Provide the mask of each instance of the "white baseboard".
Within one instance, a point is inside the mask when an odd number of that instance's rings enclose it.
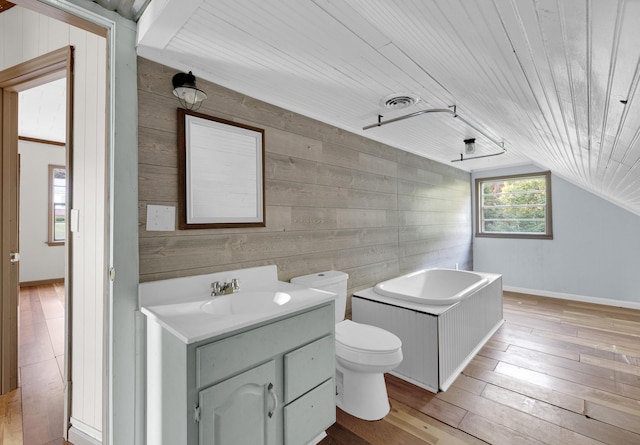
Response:
[[[92,428],[73,418],[71,420],[72,425],[68,432],[68,438],[67,440],[75,445],[102,445],[102,434],[98,431]],[[79,429],[76,425],[80,425],[85,431]]]
[[[316,445],[320,443],[327,435],[326,432],[323,431],[322,433],[317,436],[311,441],[306,445]]]
[[[623,300],[618,300],[601,298],[584,296],[557,292],[508,286],[504,285],[502,290],[512,292],[535,295],[539,296],[589,303],[633,309],[640,309],[640,302],[635,302]]]
[[[412,378],[396,372],[397,371],[391,371],[388,373],[398,378],[428,391],[435,394],[439,392],[439,390],[438,389],[431,386],[418,381],[418,380]]]

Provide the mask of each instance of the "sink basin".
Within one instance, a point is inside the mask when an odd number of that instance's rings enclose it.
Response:
[[[291,301],[291,297],[289,293],[278,291],[241,291],[236,293],[214,297],[209,301],[201,305],[201,310],[207,314],[218,315],[234,315],[264,313],[270,313],[280,311]]]
[[[190,277],[185,277],[141,283],[140,288],[140,299],[141,311],[151,322],[150,326],[156,325],[167,331],[186,344],[190,344],[230,333],[328,303],[336,298],[335,294],[277,280],[277,265],[269,265]],[[237,278],[241,284],[241,290],[232,294],[213,297],[209,295],[211,282],[229,282],[231,277]]]

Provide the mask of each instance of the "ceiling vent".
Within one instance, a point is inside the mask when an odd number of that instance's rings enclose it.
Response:
[[[418,103],[421,100],[418,96],[410,94],[393,94],[384,98],[381,103],[385,108],[394,110],[397,109],[401,109],[409,107]]]

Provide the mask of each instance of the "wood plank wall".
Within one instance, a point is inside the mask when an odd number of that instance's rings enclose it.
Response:
[[[281,281],[304,274],[333,269],[348,272],[350,293],[373,285],[379,281],[427,266],[472,268],[471,201],[470,175],[465,172],[365,138],[198,79],[198,86],[209,94],[199,112],[265,129],[266,228],[194,230],[167,232],[147,232],[145,228],[147,204],[178,206],[177,163],[177,101],[172,94],[171,78],[178,71],[139,57],[138,61],[139,115],[139,243],[141,282],[194,275],[276,263]]]

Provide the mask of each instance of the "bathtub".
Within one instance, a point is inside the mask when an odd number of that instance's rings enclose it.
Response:
[[[371,288],[356,292],[352,298],[352,317],[354,321],[381,327],[395,334],[402,340],[403,362],[391,374],[433,392],[444,391],[448,388],[503,322],[502,297],[502,277],[498,274],[454,270],[436,268],[421,270],[382,282]]]
[[[432,269],[426,269],[411,273],[376,284],[373,291],[381,295],[402,300],[415,302],[427,305],[449,305],[465,299],[488,282],[488,277],[474,272],[437,268]]]

